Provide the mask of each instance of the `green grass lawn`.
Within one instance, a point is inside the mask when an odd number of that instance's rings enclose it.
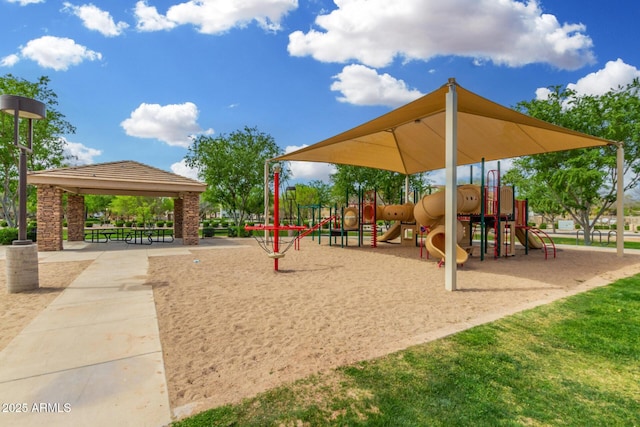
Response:
[[[577,243],[576,238],[572,237],[558,237],[555,236],[551,238],[556,244],[577,245],[584,245],[584,239],[580,238]],[[614,239],[607,244],[606,241],[606,234],[603,238],[603,243],[601,244],[598,238],[592,241],[592,246],[597,247],[605,247],[614,248],[616,247],[616,243]],[[640,249],[640,242],[624,241],[624,249]]]
[[[370,361],[365,361],[279,387],[238,404],[219,407],[173,424],[179,426],[527,426],[640,426],[640,279],[639,275],[613,284],[527,311],[438,340]]]
[[[575,237],[568,237],[552,236],[551,238],[555,244],[574,245],[584,246],[584,240],[582,236],[577,241]],[[616,248],[616,244],[615,239],[612,239],[607,245],[606,240],[606,233],[603,237],[603,243],[601,244],[598,238],[592,241],[592,246],[597,247],[601,247]],[[624,245],[624,249],[640,249],[640,242],[626,241],[625,240]],[[474,236],[474,240],[480,241],[480,234],[476,233]],[[492,243],[493,241],[493,235],[489,235],[488,241]]]

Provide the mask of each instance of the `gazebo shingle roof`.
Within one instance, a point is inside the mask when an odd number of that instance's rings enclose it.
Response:
[[[134,161],[118,161],[105,163],[29,172],[27,179],[28,183],[34,185],[53,185],[61,188],[68,192],[80,194],[132,195],[162,197],[178,197],[180,193],[189,192],[203,193],[206,189],[207,184]]]

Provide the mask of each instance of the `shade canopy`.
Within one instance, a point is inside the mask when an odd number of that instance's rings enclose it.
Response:
[[[322,162],[363,166],[409,174],[445,168],[445,100],[449,83],[440,88],[408,104],[352,129],[315,144],[278,157],[273,160]],[[536,119],[495,103],[456,85],[457,95],[457,165],[473,164],[485,160],[489,161],[535,154],[611,144],[610,141],[567,129]]]

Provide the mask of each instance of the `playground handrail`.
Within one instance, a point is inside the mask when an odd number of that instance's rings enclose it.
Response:
[[[312,227],[309,228],[298,234],[297,239],[299,240],[317,230],[327,223],[332,221],[336,219],[337,218],[336,214],[322,220],[316,224]]]

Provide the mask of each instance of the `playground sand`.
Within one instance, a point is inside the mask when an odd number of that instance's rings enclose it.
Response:
[[[79,261],[77,262],[39,263],[39,282],[40,288],[34,291],[12,294],[6,293],[6,274],[0,274],[0,351],[25,327],[77,277],[92,261]],[[6,271],[5,261],[0,260],[0,271]]]
[[[278,385],[342,365],[381,356],[579,292],[640,272],[640,256],[627,254],[621,259],[613,253],[562,248],[555,259],[546,260],[539,249],[526,255],[520,246],[515,257],[480,261],[477,255],[471,258],[458,273],[458,293],[444,290],[444,268],[438,268],[435,260],[420,259],[418,248],[383,243],[377,248],[344,248],[319,245],[306,238],[300,251],[290,250],[280,262],[280,272],[273,272],[273,261],[252,241],[253,246],[193,250],[190,256],[150,257],[148,285],[153,285],[172,409],[179,417],[223,404],[236,402]]]

